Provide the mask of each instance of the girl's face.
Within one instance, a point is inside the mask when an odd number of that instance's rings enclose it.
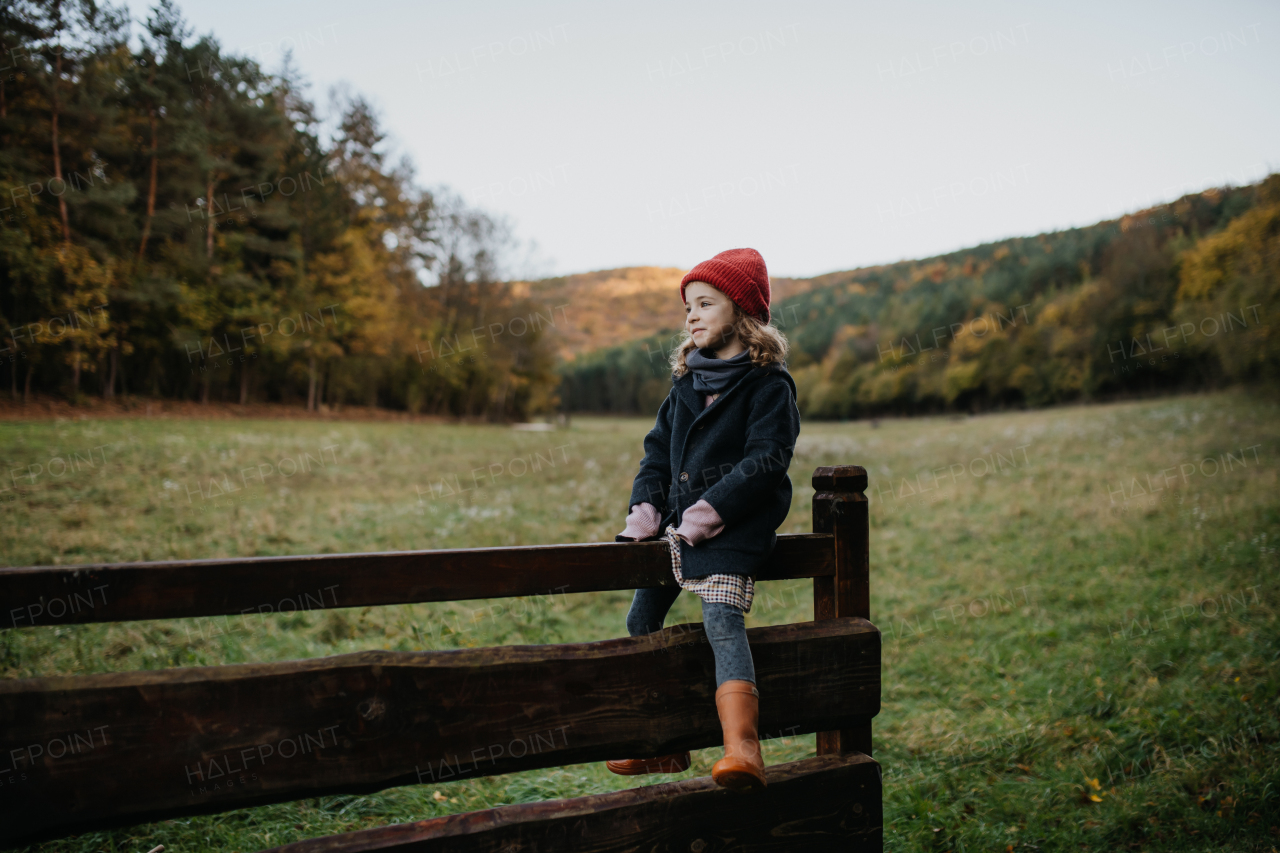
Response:
[[[734,340],[734,304],[723,292],[706,283],[694,281],[687,284],[685,290],[686,319],[685,327],[699,348],[721,349]]]

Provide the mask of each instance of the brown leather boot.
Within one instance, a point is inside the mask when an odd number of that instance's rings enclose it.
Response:
[[[758,735],[758,691],[751,682],[743,680],[731,680],[723,683],[716,693],[716,704],[724,735],[725,757],[715,764],[712,771],[713,780],[722,787],[745,792],[762,789],[766,784],[763,760]]]
[[[639,759],[610,760],[606,762],[607,768],[614,773],[621,775],[643,775],[657,773],[678,773],[687,770],[691,763],[691,755],[687,751],[683,753],[670,754],[651,758]]]

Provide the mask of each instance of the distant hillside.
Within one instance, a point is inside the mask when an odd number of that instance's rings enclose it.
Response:
[[[774,279],[773,321],[793,343],[789,367],[797,382],[803,415],[824,418],[1050,403],[1112,395],[1206,386],[1226,382],[1277,379],[1277,336],[1271,314],[1280,304],[1277,261],[1280,256],[1280,175],[1257,186],[1211,190],[1094,226],[994,242],[935,257],[794,280]],[[678,298],[673,309],[658,288],[654,303],[629,308],[613,345],[581,354],[561,368],[560,397],[567,408],[586,411],[653,412],[671,383],[664,358],[674,330],[680,329]]]
[[[684,312],[679,295],[679,282],[688,270],[662,267],[631,267],[576,274],[515,284],[514,294],[551,307],[564,306],[563,311],[555,310],[556,318],[564,317],[567,322],[557,325],[555,337],[561,358],[570,362],[582,353],[596,351],[646,338],[661,330],[677,331],[683,326]],[[810,281],[774,278],[771,282],[774,301],[812,286]]]
[[[555,337],[561,358],[570,362],[580,353],[603,349],[653,334],[656,329],[679,328],[683,322],[683,311],[678,294],[679,282],[686,271],[674,268],[634,267],[584,273],[517,284],[517,293],[540,303],[564,308],[555,312],[557,317],[563,316],[567,322],[557,326]]]

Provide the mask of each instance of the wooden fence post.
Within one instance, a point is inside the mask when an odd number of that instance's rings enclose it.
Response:
[[[813,532],[834,534],[836,574],[832,576],[814,578],[814,619],[821,620],[852,616],[870,619],[869,594],[869,547],[868,502],[864,493],[868,482],[866,470],[860,466],[817,467],[811,483],[816,491],[813,500]],[[869,756],[873,753],[870,720],[853,728],[817,733],[817,755],[824,755],[860,752]]]

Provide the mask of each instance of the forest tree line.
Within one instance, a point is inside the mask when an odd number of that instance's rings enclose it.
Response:
[[[774,323],[793,344],[788,366],[796,381],[803,416],[824,419],[1030,406],[1245,384],[1272,389],[1280,380],[1280,174],[1254,185],[1208,190],[1153,209],[1087,227],[999,241],[932,258],[829,274],[812,280],[808,289],[773,306]],[[584,355],[563,366],[561,393],[569,409],[652,414],[671,384],[665,356],[679,336],[673,328],[636,342]]]
[[[421,189],[407,160],[392,161],[375,113],[360,97],[337,97],[326,122],[288,65],[271,74],[249,58],[228,53],[211,37],[196,37],[169,0],[153,8],[144,23],[130,21],[125,9],[83,0],[21,0],[0,5],[0,381],[13,398],[142,395],[200,400],[305,402],[308,408],[346,403],[395,407],[417,412],[509,419],[554,407],[557,378],[549,338],[555,308],[517,297],[501,266],[513,243],[508,227],[449,194]]]
[[[15,0],[0,6],[0,385],[13,398],[139,395],[223,402],[279,401],[315,407],[354,404],[504,420],[552,410],[653,413],[671,385],[666,360],[677,330],[656,330],[651,338],[581,355],[559,367],[552,341],[566,308],[537,301],[538,287],[512,282],[502,263],[514,245],[508,227],[446,192],[424,190],[406,159],[393,160],[374,111],[360,97],[338,96],[323,117],[288,64],[274,73],[192,32],[168,0],[134,23],[123,9],[85,0]],[[1276,380],[1280,176],[1258,185],[1205,191],[1116,221],[988,244],[942,256],[820,276],[774,308],[775,322],[792,341],[791,368],[806,417],[829,418],[1045,404]]]

